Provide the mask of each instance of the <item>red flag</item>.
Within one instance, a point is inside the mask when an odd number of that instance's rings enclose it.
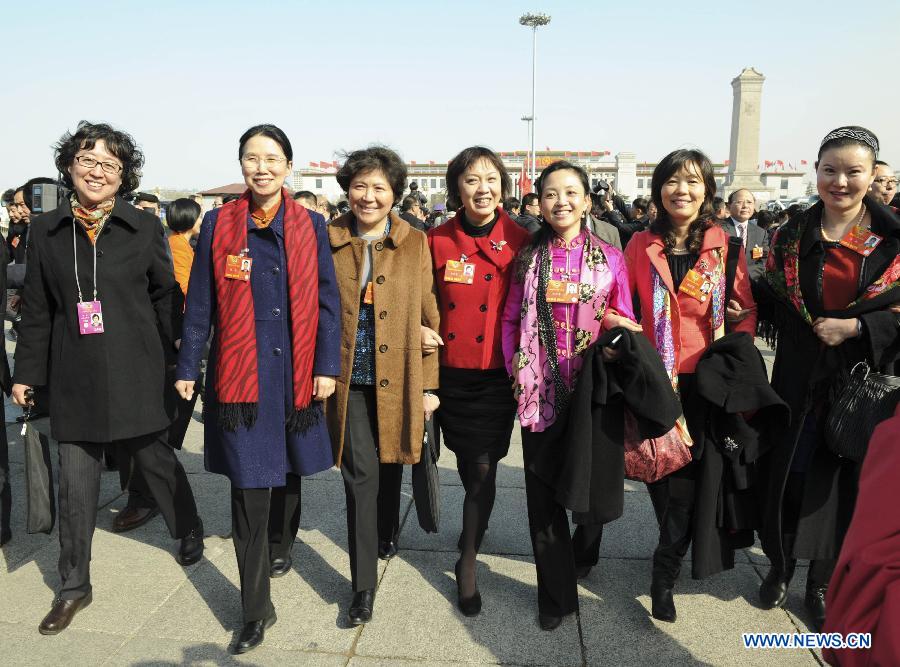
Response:
[[[783,169],[784,167],[785,166],[783,161],[781,160],[777,160],[776,163],[779,167]]]
[[[339,167],[337,160],[332,162],[332,166],[334,169],[338,169]]]
[[[730,165],[730,161],[731,160],[727,159],[725,160],[724,160],[723,164],[726,166]]]
[[[766,160],[765,161],[765,166],[767,169],[773,166],[774,166],[774,162]]]
[[[532,191],[532,184],[527,174],[525,161],[523,163],[518,181],[520,198]]]
[[[607,151],[604,151],[604,155],[608,155],[607,156],[611,154],[609,150],[605,150]]]
[[[331,163],[327,162],[320,162],[320,167],[326,169],[330,168],[332,166]]]
[[[601,153],[597,151],[591,151],[590,155],[592,156],[590,157],[596,157],[601,155]]]
[[[800,160],[800,161],[801,166],[805,166],[809,163],[805,160]]]
[[[320,165],[316,162],[309,162],[309,166],[318,168],[319,166]]]

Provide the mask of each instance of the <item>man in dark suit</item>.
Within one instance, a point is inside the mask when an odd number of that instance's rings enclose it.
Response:
[[[748,270],[751,283],[755,283],[762,278],[765,268],[765,263],[768,252],[767,237],[766,232],[750,220],[755,212],[755,197],[749,190],[741,189],[731,193],[728,198],[728,205],[729,217],[721,221],[720,225],[730,236],[740,238],[744,247]]]
[[[416,229],[423,232],[427,231],[422,215],[421,205],[419,199],[413,194],[409,194],[402,200],[400,210],[400,217]]]

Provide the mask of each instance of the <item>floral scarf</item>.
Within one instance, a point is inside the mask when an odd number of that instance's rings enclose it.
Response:
[[[105,201],[90,209],[83,206],[78,200],[74,192],[71,194],[70,201],[73,217],[79,222],[86,232],[92,244],[96,244],[96,239],[110,215],[115,203],[114,197]]]
[[[521,426],[538,433],[549,427],[566,408],[570,394],[560,374],[555,330],[552,315],[552,305],[546,301],[547,284],[551,270],[551,241],[540,248],[533,258],[524,278],[524,287],[520,315],[521,320],[519,345],[513,370],[516,382],[514,394],[518,402],[517,413]],[[582,257],[578,302],[575,311],[574,326],[575,356],[572,360],[573,371],[578,374],[583,363],[583,356],[600,331],[615,280],[597,237],[587,231]]]
[[[766,265],[765,278],[770,287],[781,300],[793,307],[804,321],[811,325],[813,320],[804,301],[800,286],[799,251],[800,242],[808,225],[808,220],[805,216],[795,225],[789,225],[776,232]],[[870,285],[860,297],[848,306],[848,309],[880,296],[900,286],[900,256],[896,256],[882,275]],[[776,259],[779,255],[782,259],[780,268]]]
[[[672,328],[671,295],[665,283],[655,267],[651,266],[651,293],[653,297],[653,329],[655,346],[661,357],[674,389],[678,392],[678,375],[676,369],[675,348]],[[725,299],[726,287],[724,254],[721,248],[711,250],[716,264],[711,268],[706,257],[700,257],[693,269],[708,278],[713,286],[711,297],[711,308],[713,340],[720,338],[724,335],[725,311]]]

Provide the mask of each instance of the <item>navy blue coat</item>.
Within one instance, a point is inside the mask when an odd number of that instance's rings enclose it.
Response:
[[[260,399],[257,419],[252,428],[239,427],[236,431],[226,431],[218,426],[215,376],[217,345],[214,337],[209,358],[204,406],[205,462],[208,471],[227,475],[234,486],[240,488],[262,488],[285,486],[287,473],[310,475],[331,468],[334,462],[324,416],[315,427],[302,434],[287,432],[285,423],[293,404],[289,308],[282,207],[267,229],[257,229],[249,216],[247,222],[249,255],[253,260],[250,280],[255,318]],[[204,347],[216,318],[216,296],[211,257],[212,242],[218,210],[207,213],[202,224],[190,278],[176,379],[191,380],[197,378]],[[318,266],[319,316],[313,375],[340,376],[340,302],[325,221],[321,215],[310,211],[317,239]]]

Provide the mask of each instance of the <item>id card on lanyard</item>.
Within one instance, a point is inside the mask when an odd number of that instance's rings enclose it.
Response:
[[[92,242],[93,256],[93,301],[84,301],[78,273],[78,265],[75,227],[77,223],[73,220],[72,232],[73,236],[73,249],[75,278],[78,295],[78,302],[76,306],[79,330],[82,335],[100,334],[104,333],[104,323],[101,303],[97,298],[97,256],[96,241]]]

